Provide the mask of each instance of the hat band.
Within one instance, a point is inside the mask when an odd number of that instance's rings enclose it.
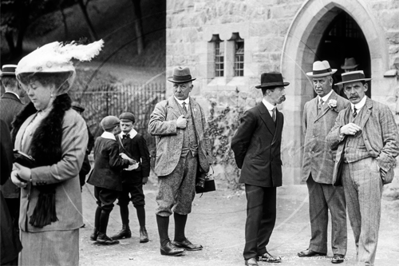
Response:
[[[14,68],[12,67],[3,67],[2,72],[13,73],[15,73],[15,66]]]
[[[178,81],[184,81],[191,80],[192,78],[192,76],[190,75],[178,76],[174,75],[173,78],[173,80]]]
[[[352,74],[342,75],[342,82],[346,82],[354,80],[361,80],[365,79],[364,75],[363,75],[360,73],[350,73]]]
[[[327,68],[329,69],[318,70],[314,70],[313,73],[313,75],[317,75],[321,74],[330,73],[332,72],[331,68]]]

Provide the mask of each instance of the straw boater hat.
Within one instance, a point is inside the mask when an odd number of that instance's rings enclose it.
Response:
[[[179,67],[181,66],[174,68],[173,76],[171,77],[167,80],[173,83],[184,83],[192,81],[196,79],[197,78],[192,78],[190,71],[191,70],[187,67]]]
[[[312,77],[323,77],[325,76],[332,75],[338,70],[336,69],[331,69],[330,65],[328,61],[324,60],[325,61],[315,61],[313,64],[313,71],[311,72],[306,73],[307,76]]]
[[[370,78],[365,78],[364,72],[361,70],[357,70],[359,71],[354,71],[343,73],[342,74],[342,81],[338,83],[337,84],[337,85],[350,83],[362,81],[369,81],[372,79]]]
[[[340,66],[342,67],[340,68],[345,70],[348,69],[352,69],[357,67],[359,65],[356,62],[355,58],[351,57],[352,58],[345,58],[344,65]]]
[[[12,64],[5,64],[7,65],[3,65],[2,68],[0,72],[0,77],[11,76],[15,77],[15,70],[17,66],[18,65]]]
[[[259,89],[264,88],[272,88],[284,86],[287,86],[291,83],[287,82],[284,82],[281,73],[265,73],[261,74],[261,84],[256,86],[255,87]]]

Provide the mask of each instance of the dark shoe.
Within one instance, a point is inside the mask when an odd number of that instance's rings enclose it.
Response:
[[[124,225],[123,224],[122,230],[117,234],[111,237],[114,240],[124,239],[127,238],[131,238],[131,231],[129,227],[130,226]]]
[[[247,260],[245,260],[245,265],[248,266],[258,266],[258,264],[255,258],[251,258]]]
[[[148,234],[145,228],[141,228],[140,231],[140,243],[145,243],[149,241]]]
[[[94,228],[94,230],[90,237],[91,242],[92,241],[96,241],[97,240],[98,232],[96,228]]]
[[[166,244],[161,246],[160,251],[161,255],[174,256],[179,256],[183,255],[184,251],[184,249],[183,248],[179,248],[175,246],[169,241]]]
[[[345,259],[345,256],[343,255],[338,254],[334,254],[333,259],[332,257],[331,263],[336,264],[343,263]]]
[[[264,254],[260,255],[259,256],[258,260],[261,261],[272,263],[281,263],[281,257],[275,257],[271,255],[271,254],[266,251]]]
[[[192,243],[186,238],[185,240],[181,241],[173,241],[173,244],[177,247],[183,248],[188,251],[198,251],[203,249],[202,245],[197,245]]]
[[[96,243],[102,245],[110,245],[119,244],[119,241],[118,240],[114,240],[110,238],[105,234],[103,233],[99,233],[97,239]]]
[[[300,257],[305,257],[322,256],[326,256],[326,253],[321,253],[313,251],[309,249],[302,251],[297,254]]]

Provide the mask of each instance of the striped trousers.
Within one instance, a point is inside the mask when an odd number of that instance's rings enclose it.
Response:
[[[375,256],[377,247],[381,213],[382,181],[380,175],[379,168],[376,159],[372,158],[368,158],[352,163],[347,163],[343,164],[342,174],[342,178],[350,223],[354,233],[355,242],[357,250],[357,265],[374,265]]]

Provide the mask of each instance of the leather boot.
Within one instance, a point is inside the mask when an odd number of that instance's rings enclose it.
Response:
[[[181,256],[184,252],[184,248],[178,248],[173,245],[170,240],[168,236],[169,217],[164,217],[157,215],[156,214],[158,229],[160,240],[161,247],[160,248],[160,252],[162,255],[175,256]]]
[[[109,245],[118,244],[119,242],[120,241],[114,240],[113,240],[106,235],[107,227],[110,213],[107,211],[101,210],[99,222],[98,234],[97,238],[96,243],[102,245]]]
[[[100,222],[101,208],[99,207],[97,207],[95,215],[94,228],[94,230],[91,236],[90,235],[90,239],[93,241],[96,241],[97,240],[99,224]]]
[[[124,224],[121,231],[115,235],[111,237],[114,240],[129,238],[131,238],[131,231],[128,224]]]
[[[149,242],[148,234],[146,229],[145,227],[141,227],[140,230],[140,243],[144,243]]]
[[[119,242],[118,240],[114,240],[110,238],[104,233],[99,232],[96,243],[102,245],[111,245],[118,244]]]

